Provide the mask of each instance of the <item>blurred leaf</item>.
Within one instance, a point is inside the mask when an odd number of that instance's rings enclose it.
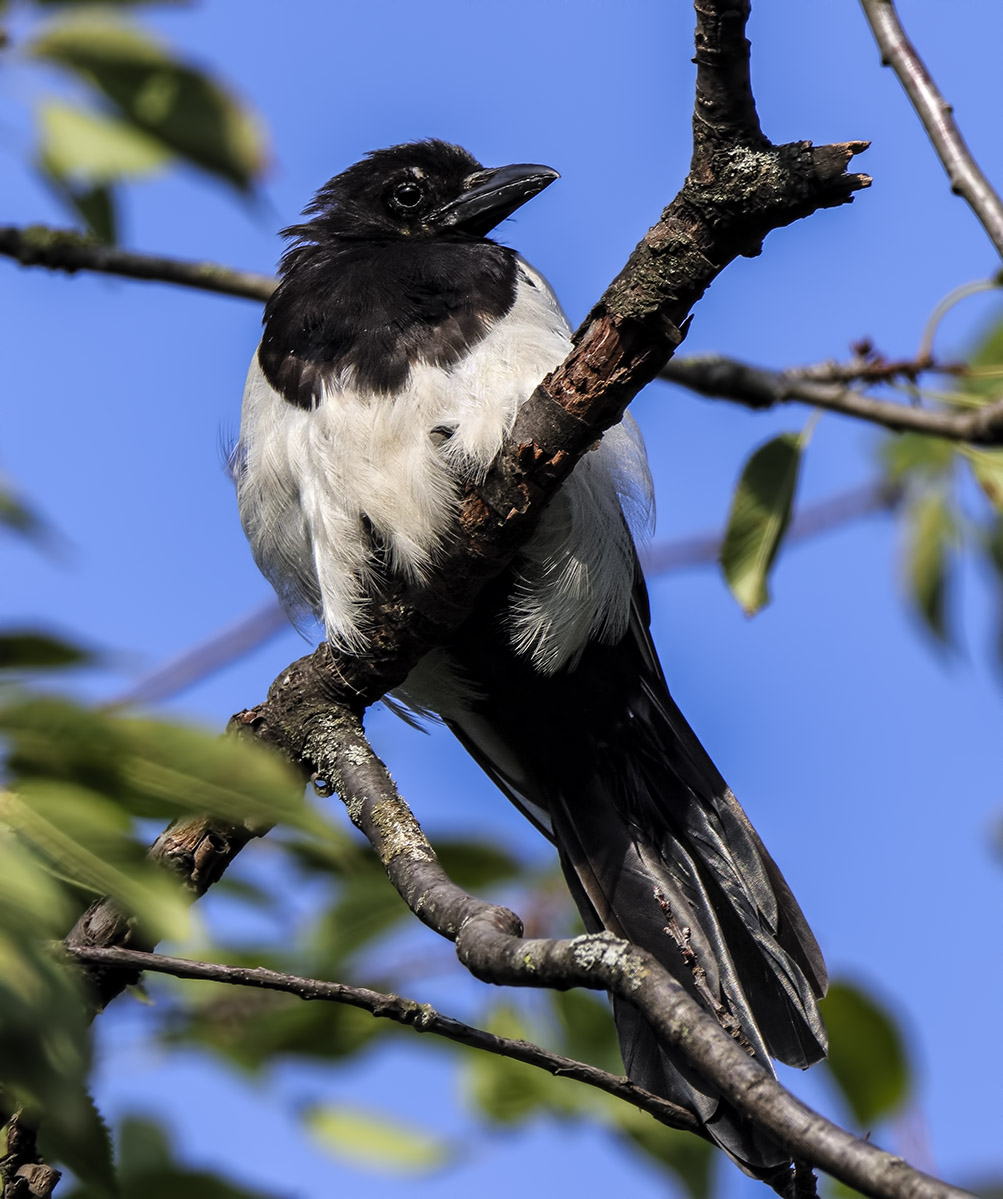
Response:
[[[67,969],[50,950],[50,942],[64,933],[73,916],[73,906],[65,890],[49,875],[35,855],[0,825],[0,1043],[5,1101],[24,1106],[28,1124],[43,1113],[50,1143],[58,1148],[59,1158],[106,1193],[111,1173],[107,1139],[85,1088],[90,1059],[90,1043],[86,1005],[78,987],[78,974]],[[8,797],[1,791],[0,802]]]
[[[64,104],[54,100],[47,100],[40,107],[40,157],[45,167],[58,177],[98,183],[109,183],[120,179],[146,176],[162,168],[169,158],[169,153],[160,143],[134,126],[116,118]]]
[[[60,668],[87,663],[93,660],[93,656],[83,649],[60,638],[27,630],[21,631],[8,631],[0,635],[0,670],[30,670],[50,668]]]
[[[746,463],[733,497],[731,512],[720,552],[720,561],[729,587],[747,615],[753,615],[769,602],[767,579],[790,519],[797,482],[803,445],[801,436],[784,433],[757,449]]]
[[[952,640],[947,611],[950,552],[955,536],[955,524],[945,496],[940,491],[931,491],[920,496],[910,507],[907,512],[909,540],[907,555],[908,580],[912,599],[927,628],[942,644],[949,645]]]
[[[357,1106],[347,1107],[331,1104],[311,1106],[302,1113],[303,1122],[314,1140],[331,1154],[356,1166],[381,1172],[407,1175],[424,1174],[443,1168],[455,1155],[455,1149],[441,1138],[378,1113],[364,1113]]]
[[[977,341],[973,350],[968,358],[969,365],[977,370],[981,368],[991,368],[1003,365],[1003,319],[996,319],[985,331]],[[962,377],[959,381],[960,387],[969,395],[980,397],[987,403],[1003,394],[1003,376],[997,375],[976,376],[974,377]]]
[[[193,0],[101,0],[101,4],[125,7],[137,7],[151,4],[173,6],[190,6]],[[34,0],[35,3],[42,7],[57,8],[88,7],[93,8],[96,0]]]
[[[73,213],[80,217],[88,233],[103,245],[115,245],[118,240],[118,220],[115,193],[109,185],[86,185],[59,178],[51,174],[49,178],[56,192]]]
[[[1003,517],[997,515],[984,532],[981,543],[983,551],[994,574],[997,588],[996,601],[998,611],[996,648],[998,665],[1003,666]]]
[[[716,1166],[722,1155],[712,1145],[693,1134],[665,1127],[647,1114],[625,1104],[618,1104],[624,1111],[615,1113],[615,1122],[630,1141],[639,1147],[683,1184],[688,1195],[695,1199],[710,1199]]]
[[[997,510],[1003,512],[1003,451],[997,450],[986,451],[967,448],[963,451],[966,458],[970,461],[974,476],[987,497]]]
[[[170,1044],[200,1044],[241,1069],[253,1072],[273,1065],[278,1056],[292,1056],[303,1059],[328,1060],[352,1057],[367,1048],[374,1038],[392,1031],[388,1022],[375,1020],[369,1013],[345,1005],[303,1002],[295,997],[263,992],[243,992],[231,987],[207,989],[203,983],[199,989],[191,988],[192,1001],[163,1029],[163,1039]],[[247,964],[262,965],[262,954],[255,951]],[[286,963],[276,962],[272,966],[281,969]]]
[[[262,134],[249,112],[207,74],[174,59],[160,43],[135,28],[93,13],[53,23],[29,45],[30,52],[36,57],[64,66],[101,92],[135,128],[150,135],[170,151],[247,192],[265,163]]]
[[[337,836],[328,822],[304,801],[302,781],[287,763],[261,745],[236,737],[222,737],[166,721],[141,720],[87,708],[55,696],[34,696],[6,706],[0,713],[0,729],[6,734],[10,749],[8,767],[16,779],[61,779],[89,787],[114,800],[135,816],[156,817],[203,812],[232,821],[286,822],[322,840]]]
[[[41,1124],[40,1143],[44,1160],[58,1162],[72,1170],[76,1177],[87,1184],[94,1199],[121,1199],[115,1175],[110,1131],[86,1090],[81,1088],[79,1101],[82,1115],[69,1128],[62,1122],[51,1122],[46,1111]]]
[[[864,1129],[870,1129],[875,1122],[896,1113],[908,1099],[911,1088],[911,1073],[902,1036],[891,1014],[860,988],[848,982],[833,982],[821,1005],[824,1019],[830,1035],[830,1050],[826,1063],[857,1121]]]
[[[519,877],[522,867],[517,858],[503,848],[480,841],[438,838],[434,847],[440,862],[448,875],[463,889],[477,893],[500,883]]]
[[[487,1053],[473,1053],[467,1056],[464,1087],[471,1103],[491,1121],[506,1128],[523,1123],[536,1112],[546,1110],[552,1115],[569,1115],[580,1111],[588,1089],[558,1078],[542,1070],[506,1057]],[[480,1023],[489,1031],[499,1036],[536,1042],[540,1040],[515,1008],[507,1004],[497,1004]]]
[[[231,1181],[207,1172],[191,1170],[174,1159],[169,1142],[163,1129],[150,1119],[127,1117],[122,1123],[118,1136],[119,1158],[120,1199],[176,1199],[179,1195],[187,1199],[271,1199],[267,1193],[236,1185]],[[83,1185],[69,1192],[64,1199],[100,1199],[100,1192]]]
[[[587,1062],[615,1074],[621,1074],[623,1070],[610,1005],[606,1000],[580,988],[551,994],[552,1004],[563,1031],[563,1051],[567,1056]]]
[[[120,807],[96,793],[70,783],[33,780],[24,783],[19,794],[0,792],[0,822],[16,832],[21,842],[30,847],[59,879],[97,895],[110,894],[159,938],[165,936],[184,937],[189,925],[189,906],[173,879],[150,863],[143,846],[131,835],[131,823]]]
[[[932,437],[910,432],[890,436],[881,443],[881,452],[889,477],[896,482],[902,482],[910,475],[921,475],[929,479],[940,476],[952,469],[956,460],[956,450],[953,444],[942,438]]]
[[[5,527],[31,540],[40,541],[48,537],[49,531],[44,521],[13,493],[6,482],[0,476],[0,525]]]

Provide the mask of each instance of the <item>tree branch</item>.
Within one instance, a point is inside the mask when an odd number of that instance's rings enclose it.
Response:
[[[975,161],[954,119],[951,105],[944,99],[915,48],[903,29],[892,0],[861,0],[864,13],[880,49],[883,65],[890,66],[898,77],[921,121],[949,177],[952,191],[966,200],[990,238],[998,253],[1003,257],[1003,203]]]
[[[69,273],[85,270],[144,280],[172,283],[192,288],[265,302],[274,289],[275,281],[270,276],[242,271],[210,262],[190,262],[170,257],[131,252],[99,242],[89,235],[70,230],[60,230],[41,225],[26,227],[0,226],[0,253],[17,261],[23,266],[40,266]]]
[[[660,378],[683,386],[708,398],[725,399],[758,410],[764,410],[785,403],[802,403],[874,423],[896,432],[914,432],[949,440],[991,446],[1003,444],[1003,399],[970,411],[954,412],[933,411],[875,399],[850,388],[841,381],[830,382],[824,378],[825,367],[805,368],[774,371],[718,356],[702,356],[671,360],[659,374]],[[917,369],[947,369],[954,373],[956,368],[937,368],[917,363]]]
[[[303,742],[304,755],[315,765],[325,791],[337,790],[354,824],[368,837],[395,887],[416,916],[436,932],[454,942],[459,959],[477,978],[497,985],[564,988],[578,986],[608,991],[636,1007],[651,1025],[662,1045],[684,1057],[744,1114],[798,1160],[809,1162],[875,1199],[958,1199],[967,1194],[908,1166],[904,1161],[837,1127],[789,1093],[694,1000],[651,955],[606,932],[565,940],[523,939],[520,919],[512,912],[469,896],[446,875],[418,824],[366,740],[358,717],[347,708],[329,704],[310,721]],[[268,724],[260,709],[240,713],[233,721],[269,741],[283,734],[283,703],[295,689],[296,662],[269,693]],[[300,700],[292,695],[291,712],[301,711]]]
[[[247,968],[113,948],[78,947],[69,951],[71,957],[80,962],[136,971],[151,971],[179,978],[201,980],[292,994],[302,999],[340,1003],[370,1012],[376,1018],[384,1019],[467,1046],[534,1066],[555,1076],[566,1077],[589,1085],[638,1107],[666,1126],[703,1135],[701,1127],[694,1114],[631,1083],[628,1079],[547,1050],[530,1042],[502,1037],[443,1015],[427,1004],[365,988],[282,973],[261,967]]]

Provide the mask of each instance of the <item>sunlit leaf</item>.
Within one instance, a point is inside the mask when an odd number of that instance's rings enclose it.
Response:
[[[965,449],[965,456],[970,462],[976,480],[987,497],[997,510],[1003,512],[1003,450],[981,450]]]
[[[856,1120],[864,1129],[870,1129],[875,1122],[898,1112],[907,1100],[911,1089],[911,1073],[902,1036],[892,1015],[862,989],[847,982],[833,982],[821,1006],[830,1037],[830,1048],[827,1065]]]
[[[720,553],[720,559],[725,577],[735,597],[748,615],[753,615],[769,602],[768,577],[790,519],[802,455],[802,438],[793,434],[783,434],[760,447],[747,461],[734,494],[731,511]]]
[[[110,797],[136,816],[165,816],[203,812],[232,821],[256,820],[264,824],[284,821],[321,839],[329,835],[330,824],[304,802],[302,781],[280,756],[246,739],[219,736],[166,721],[141,720],[94,710],[53,696],[36,696],[6,706],[0,714],[0,726],[10,742],[9,767],[17,778],[49,778],[76,781]]]
[[[356,1166],[380,1172],[407,1175],[424,1174],[440,1169],[448,1163],[455,1154],[453,1147],[440,1137],[380,1113],[362,1111],[354,1105],[350,1107],[331,1104],[310,1106],[302,1114],[303,1123],[316,1143],[333,1155]]]
[[[59,177],[103,183],[149,175],[162,168],[169,158],[169,152],[156,140],[133,125],[114,117],[67,105],[55,100],[47,100],[39,108],[40,137],[39,152],[44,166]]]
[[[940,491],[929,491],[920,496],[908,511],[909,533],[907,563],[910,594],[916,608],[930,632],[943,644],[950,644],[952,637],[948,621],[948,598],[951,551],[955,538],[955,526],[953,516],[944,496]]]
[[[0,670],[32,670],[52,668],[61,668],[87,663],[93,659],[89,652],[58,637],[29,630],[8,630],[0,635]]]
[[[126,814],[107,798],[71,783],[31,780],[23,783],[19,794],[0,792],[0,821],[9,828],[44,861],[56,876],[97,896],[111,895],[157,936],[183,937],[188,929],[188,906],[173,880],[153,866],[134,837]]]
[[[52,24],[30,43],[32,55],[68,69],[98,90],[133,127],[147,134],[176,155],[248,191],[264,164],[264,145],[259,127],[248,111],[216,81],[199,70],[174,58],[159,42],[134,27],[91,13]]]

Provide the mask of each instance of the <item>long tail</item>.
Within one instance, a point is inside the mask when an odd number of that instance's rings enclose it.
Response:
[[[449,722],[462,742],[509,797],[556,843],[569,886],[589,930],[608,929],[649,951],[769,1069],[771,1057],[804,1068],[825,1055],[826,1038],[815,1000],[825,993],[827,978],[821,952],[788,886],[746,816],[670,696],[649,636],[646,597],[639,581],[630,631],[617,646],[591,645],[573,669],[542,677],[474,617],[451,649],[475,689],[470,712]],[[786,1155],[758,1132],[685,1063],[662,1050],[642,1016],[628,1004],[615,1002],[614,1012],[625,1068],[635,1082],[696,1112],[715,1141],[748,1173],[768,1179],[790,1164]]]

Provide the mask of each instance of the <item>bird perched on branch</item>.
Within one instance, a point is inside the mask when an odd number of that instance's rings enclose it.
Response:
[[[547,167],[523,164],[485,170],[467,151],[439,140],[378,150],[323,185],[305,211],[306,221],[283,231],[292,241],[280,264],[281,281],[265,308],[263,336],[247,377],[236,469],[241,518],[256,560],[292,615],[311,612],[337,650],[366,653],[366,600],[386,577],[430,578],[455,513],[461,483],[482,476],[500,448],[519,406],[571,350],[569,325],[546,280],[514,252],[487,237],[498,224],[559,176]],[[648,607],[629,522],[644,523],[651,485],[643,444],[627,417],[578,463],[509,569],[489,585],[451,643],[426,655],[395,698],[413,711],[442,718],[497,785],[556,846],[572,894],[589,930],[607,929],[648,950],[761,1061],[805,1066],[825,1055],[825,1038],[815,1001],[827,984],[821,953],[791,892],[738,803],[670,697],[648,629]],[[626,1069],[635,1083],[694,1110],[714,1140],[751,1174],[771,1180],[789,1166],[787,1155],[757,1131],[682,1059],[663,1050],[636,1009],[617,1001],[614,1014]]]

